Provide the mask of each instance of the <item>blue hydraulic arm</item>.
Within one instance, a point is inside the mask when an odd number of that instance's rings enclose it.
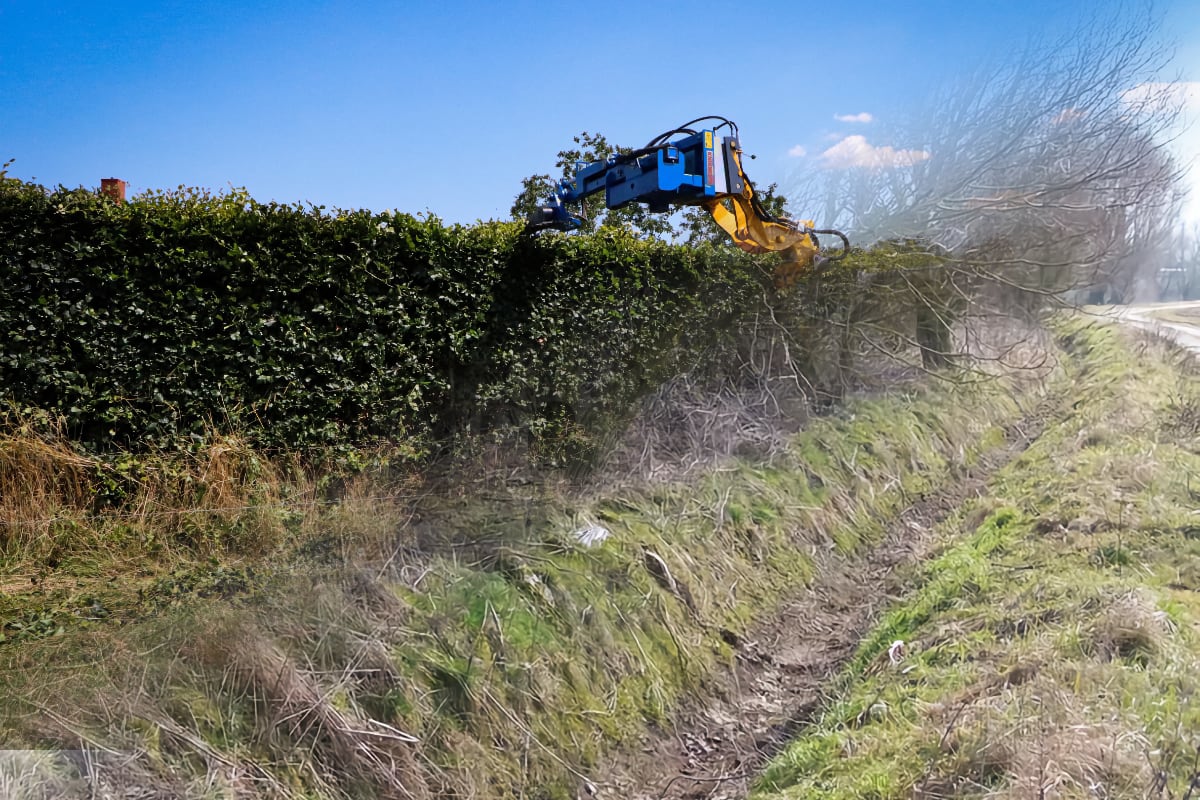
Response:
[[[776,284],[786,287],[811,266],[819,251],[818,234],[832,234],[842,239],[843,251],[828,261],[841,259],[850,246],[845,236],[838,231],[813,229],[811,221],[800,223],[772,215],[763,207],[743,169],[737,125],[723,117],[702,117],[658,136],[641,149],[612,155],[601,161],[577,164],[575,176],[558,181],[552,197],[530,215],[527,230],[575,230],[583,226],[584,218],[569,211],[567,206],[604,191],[606,208],[617,209],[634,202],[646,203],[651,212],[668,212],[672,206],[702,206],[741,249],[754,253],[780,252],[785,258],[776,272]],[[688,126],[707,120],[719,122],[715,127],[696,130]]]
[[[606,160],[589,163],[579,163],[574,177],[560,180],[550,202],[538,209],[530,219],[530,227],[536,229],[573,230],[583,226],[583,218],[571,213],[565,206],[604,191],[606,208],[617,209],[634,202],[645,202],[651,211],[666,212],[673,205],[702,205],[705,201],[744,192],[744,181],[734,155],[740,150],[736,135],[720,137],[711,129],[692,132],[678,140],[652,145],[630,153],[610,155]]]

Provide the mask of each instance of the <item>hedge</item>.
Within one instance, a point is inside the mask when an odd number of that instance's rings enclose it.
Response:
[[[218,194],[186,189],[148,194],[123,205],[84,190],[52,190],[5,178],[0,187],[0,396],[17,413],[42,413],[62,421],[73,439],[96,451],[170,445],[215,430],[234,428],[265,447],[316,448],[559,419],[598,418],[620,413],[633,399],[730,331],[741,313],[761,299],[765,279],[750,258],[729,248],[692,248],[639,240],[617,229],[584,236],[525,236],[519,223],[442,224],[437,218],[257,202],[242,191]]]

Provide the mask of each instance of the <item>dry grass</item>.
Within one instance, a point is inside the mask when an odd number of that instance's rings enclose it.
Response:
[[[931,719],[945,725],[939,742],[941,753],[932,769],[914,788],[914,797],[933,799],[970,796],[1024,800],[1104,796],[1113,797],[1138,797],[1151,780],[1151,770],[1145,756],[1149,743],[1135,721],[1118,717],[1097,721],[1087,697],[1080,696],[1049,675],[1041,675],[1016,687],[997,681],[971,699],[931,711]]]
[[[82,798],[87,796],[87,786],[63,754],[52,751],[15,750],[0,750],[0,798],[7,800],[61,800],[65,798]]]
[[[786,465],[746,459],[736,471],[711,472],[695,484],[641,486],[592,503],[587,512],[613,532],[605,547],[583,548],[568,537],[577,524],[563,496],[536,488],[414,497],[413,485],[379,486],[367,477],[335,487],[339,502],[300,522],[299,536],[317,556],[325,546],[333,557],[287,583],[287,597],[273,598],[256,622],[241,624],[252,612],[216,606],[192,630],[145,627],[141,651],[117,659],[106,649],[113,685],[99,690],[70,721],[43,729],[44,741],[70,741],[77,731],[103,731],[135,758],[129,780],[144,786],[172,786],[171,774],[256,796],[286,796],[286,787],[297,784],[322,797],[490,796],[517,786],[570,786],[611,742],[634,740],[647,719],[662,720],[682,692],[696,688],[723,648],[720,629],[742,630],[752,614],[810,575],[809,539],[860,525],[845,541],[867,541],[865,532],[891,505],[905,472],[924,482],[947,472],[947,457],[988,426],[972,428],[973,413],[957,407],[940,417],[892,398],[852,420],[825,420],[822,434],[804,432],[789,445]],[[259,475],[248,454],[230,447],[190,469],[207,498],[234,504]],[[672,576],[663,592],[647,569],[642,548],[658,553]],[[62,693],[44,687],[34,680],[42,705],[60,708]],[[822,480],[793,469],[803,453],[811,456]],[[1007,405],[987,406],[997,418],[1015,412]],[[925,421],[940,434],[929,440],[918,433]],[[838,522],[839,509],[856,515]],[[872,442],[871,459],[860,446]]]
[[[251,698],[259,716],[254,723],[255,735],[264,746],[280,752],[303,748],[320,768],[328,771],[333,783],[352,788],[357,781],[370,786],[374,795],[382,800],[397,798],[420,798],[428,796],[425,775],[417,763],[415,749],[420,740],[384,722],[358,714],[351,708],[334,708],[335,687],[322,686],[310,670],[303,669],[261,634],[249,632],[210,643],[212,649],[202,654],[199,663],[215,661],[223,671],[223,682],[245,698]],[[363,654],[369,657],[373,650],[367,648]]]
[[[1123,659],[1139,665],[1148,665],[1156,654],[1161,652],[1166,638],[1174,626],[1168,615],[1157,607],[1153,600],[1140,591],[1128,591],[1107,602],[1102,613],[1092,624],[1088,632],[1089,651],[1106,660]]]
[[[235,551],[251,554],[269,551],[284,537],[284,511],[308,509],[314,496],[312,482],[302,477],[298,485],[280,468],[235,437],[218,437],[194,453],[153,454],[106,459],[82,453],[59,433],[37,431],[25,424],[0,433],[0,553],[12,569],[48,562],[52,565],[79,553],[108,554],[113,558],[154,555],[177,549],[204,555]]]
[[[27,426],[21,426],[0,438],[0,551],[33,546],[40,540],[50,537],[57,520],[77,518],[91,509],[98,466],[95,461],[78,454],[63,438],[36,434]]]

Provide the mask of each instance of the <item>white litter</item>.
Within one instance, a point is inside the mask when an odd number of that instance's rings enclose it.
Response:
[[[544,600],[549,603],[554,603],[554,595],[550,588],[547,586],[539,575],[533,573],[525,575],[524,580],[529,587],[534,591],[539,593]]]
[[[602,526],[598,525],[590,525],[573,532],[572,536],[582,545],[589,548],[597,546],[603,543],[610,535],[610,531]]]

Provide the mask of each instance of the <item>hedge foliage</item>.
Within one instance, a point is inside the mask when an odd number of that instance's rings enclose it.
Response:
[[[64,421],[72,438],[95,450],[166,445],[231,426],[266,446],[317,448],[552,420],[574,420],[616,413],[729,330],[740,313],[761,299],[764,277],[749,258],[727,248],[694,249],[638,240],[615,229],[589,236],[524,236],[518,223],[443,224],[434,218],[256,202],[241,190],[217,195],[191,190],[149,194],[122,205],[84,190],[47,189],[9,179],[0,183],[0,395],[16,410],[46,412]]]

